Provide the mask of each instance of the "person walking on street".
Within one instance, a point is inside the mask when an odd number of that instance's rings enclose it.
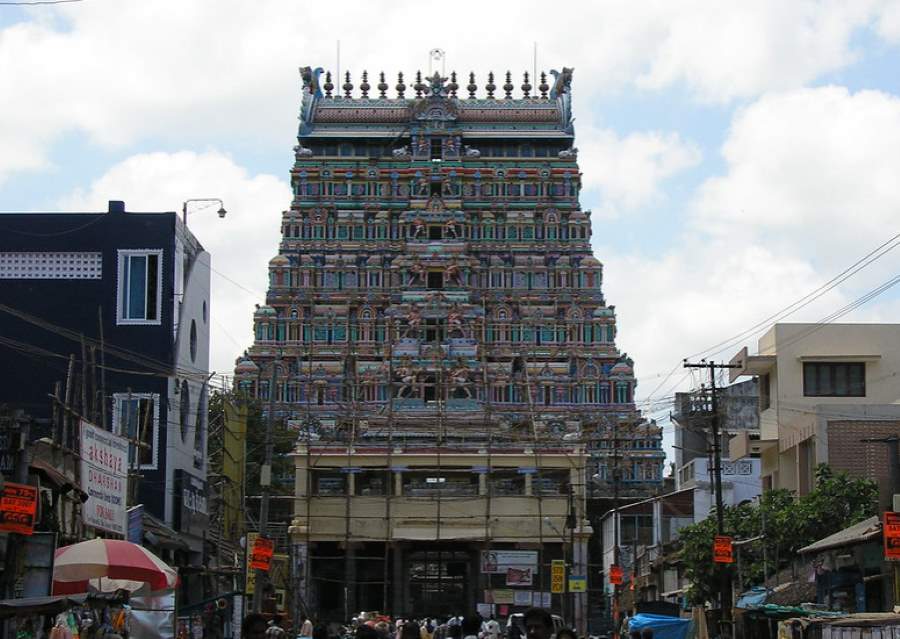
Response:
[[[553,632],[553,620],[550,612],[545,609],[532,607],[524,613],[523,618],[527,639],[551,639]]]
[[[282,617],[277,614],[269,623],[265,635],[265,639],[285,639],[286,634],[285,630],[281,627]]]
[[[267,628],[265,617],[258,613],[251,613],[242,619],[241,630],[241,636],[245,639],[265,639]]]
[[[299,636],[304,638],[311,639],[313,634],[313,630],[314,630],[312,621],[304,614],[301,613],[300,618],[301,625],[300,629]]]
[[[492,614],[482,625],[482,629],[485,639],[499,639],[500,631],[500,624],[495,619]]]
[[[479,639],[478,635],[481,629],[481,618],[476,615],[467,615],[463,620],[461,626],[463,639]]]

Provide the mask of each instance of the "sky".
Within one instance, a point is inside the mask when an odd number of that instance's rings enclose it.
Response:
[[[300,65],[336,70],[339,39],[341,68],[354,74],[386,72],[392,86],[398,72],[428,71],[430,49],[444,50],[446,71],[475,72],[482,87],[488,71],[512,71],[518,86],[523,71],[542,70],[572,67],[576,142],[584,184],[581,205],[592,213],[594,253],[604,265],[604,290],[619,319],[618,346],[635,360],[640,404],[670,432],[671,395],[702,380],[682,367],[683,358],[729,359],[744,345],[755,353],[757,337],[774,321],[897,322],[900,286],[889,287],[900,267],[900,124],[900,0],[613,1],[495,2],[407,0],[320,3],[296,0],[84,0],[28,6],[0,2],[0,211],[103,211],[109,200],[124,200],[130,211],[178,211],[187,198],[222,197],[229,215],[221,221],[213,208],[191,208],[189,225],[212,255],[212,370],[226,375],[252,339],[252,306],[265,300],[267,261],[278,252],[280,213],[290,205],[289,177],[300,102]]]

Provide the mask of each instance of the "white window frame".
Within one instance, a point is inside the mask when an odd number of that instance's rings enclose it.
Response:
[[[162,321],[163,257],[163,249],[118,249],[117,280],[117,325],[161,325]],[[135,256],[141,256],[146,257],[152,255],[158,256],[157,265],[157,281],[158,287],[156,299],[156,319],[151,320],[145,319],[133,319],[124,317],[125,303],[125,290],[126,283],[124,275],[126,259]]]
[[[152,432],[151,440],[152,444],[151,457],[151,464],[139,464],[139,470],[158,470],[159,430],[160,395],[155,393],[113,393],[113,416],[112,429],[115,434],[128,438],[128,433],[122,431],[122,415],[121,404],[123,400],[135,400],[148,399],[153,401]],[[135,451],[135,459],[140,459],[138,451]],[[129,452],[133,444],[129,439]]]

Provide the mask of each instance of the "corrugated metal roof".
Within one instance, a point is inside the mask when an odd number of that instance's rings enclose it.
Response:
[[[800,554],[819,552],[833,548],[860,543],[881,535],[881,525],[880,518],[876,515],[871,517],[813,543],[799,550]]]

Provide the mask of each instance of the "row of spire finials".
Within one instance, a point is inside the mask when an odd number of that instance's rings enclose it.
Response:
[[[550,88],[545,71],[540,73],[540,84],[536,87],[540,94],[531,95],[533,87],[530,81],[530,74],[525,70],[521,87],[523,99],[533,98],[547,99]],[[434,83],[434,80],[429,78],[429,83],[423,82],[421,71],[416,71],[415,83],[409,88],[415,91],[415,98],[422,98]],[[457,81],[457,75],[454,70],[450,75],[450,81],[443,87],[450,98],[458,98],[457,93],[461,87]],[[332,75],[329,70],[325,75],[325,81],[322,86],[325,98],[332,98],[335,87],[332,81]],[[512,99],[514,87],[511,72],[506,71],[505,82],[501,87],[505,93],[505,99]],[[489,72],[485,87],[488,99],[494,99],[497,88],[493,72]],[[362,71],[362,83],[359,87],[362,99],[368,99],[370,91],[373,87],[369,84],[367,71]],[[386,81],[384,72],[380,72],[377,87],[379,98],[386,99],[389,86]],[[397,98],[404,99],[407,88],[403,72],[399,72],[396,86]],[[474,72],[470,72],[468,85],[464,88],[468,91],[468,99],[475,99],[477,88]],[[345,74],[345,81],[342,87],[345,98],[352,98],[353,85],[351,81],[351,75],[348,70]]]

